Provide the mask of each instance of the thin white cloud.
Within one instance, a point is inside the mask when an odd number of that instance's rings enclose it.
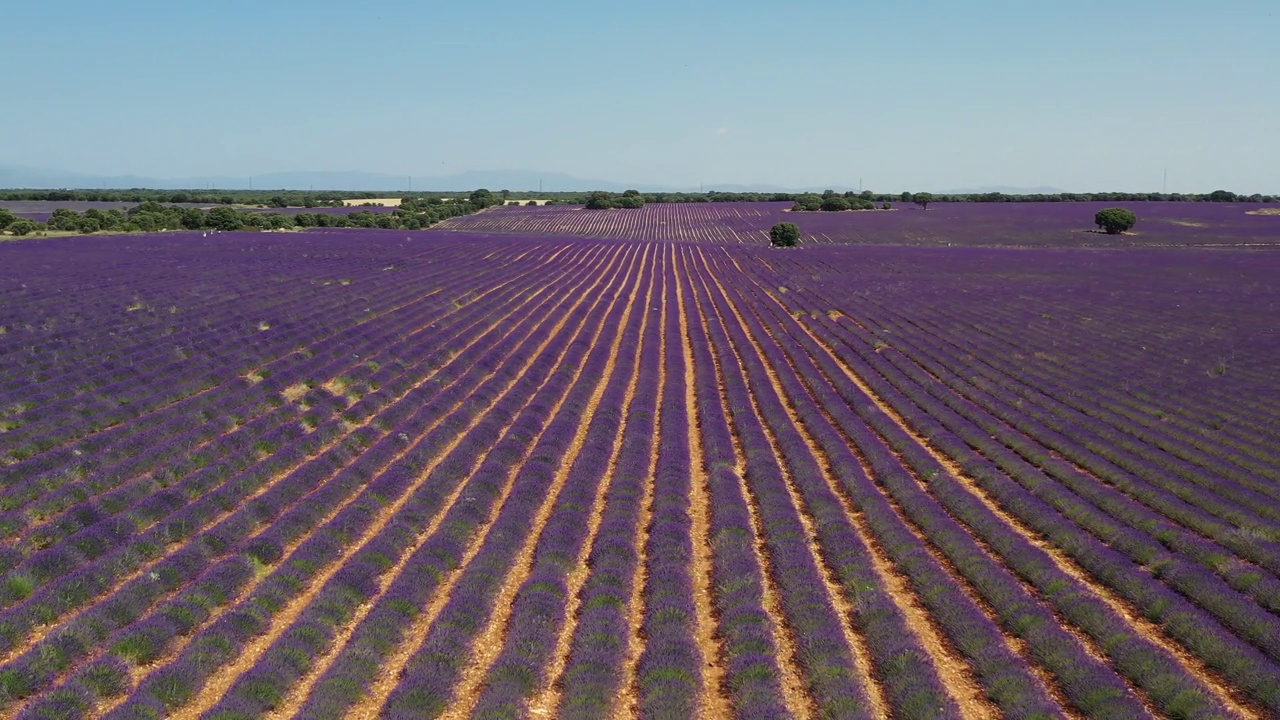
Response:
[[[714,136],[722,137],[728,135],[729,131],[727,127],[720,127],[714,131]]]

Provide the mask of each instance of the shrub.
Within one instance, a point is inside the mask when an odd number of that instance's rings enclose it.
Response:
[[[770,244],[774,247],[796,247],[799,243],[800,233],[798,227],[793,223],[778,223],[773,226],[770,231]]]
[[[1108,234],[1116,235],[1129,230],[1136,224],[1137,219],[1135,213],[1122,208],[1108,208],[1099,211],[1095,216],[1095,224]]]
[[[16,236],[26,236],[37,230],[40,226],[32,220],[23,218],[12,222],[8,227],[9,231]]]

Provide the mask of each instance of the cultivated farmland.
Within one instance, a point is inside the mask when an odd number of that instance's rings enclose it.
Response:
[[[911,247],[831,245],[778,251],[763,247],[776,204],[704,204],[571,216],[565,207],[503,208],[453,222],[470,230],[177,234],[25,240],[0,247],[0,715],[25,718],[797,717],[801,718],[1280,717],[1280,279],[1280,252],[1248,249]],[[848,223],[935,210],[838,214]]]
[[[536,235],[768,245],[770,227],[777,222],[795,222],[809,244],[845,244],[868,245],[1064,247],[1133,245],[1152,246],[1268,246],[1280,244],[1280,218],[1255,204],[1195,202],[1143,202],[1135,205],[1141,219],[1137,228],[1124,236],[1107,236],[1094,231],[1093,214],[1116,203],[1103,202],[933,203],[926,211],[909,204],[893,204],[890,210],[839,212],[790,212],[793,202],[716,202],[708,203],[651,203],[630,212],[585,209],[581,206],[557,205],[536,208],[498,207],[473,215],[447,219],[439,227],[458,231]]]

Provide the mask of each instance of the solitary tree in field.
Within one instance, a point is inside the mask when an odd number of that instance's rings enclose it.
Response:
[[[18,219],[9,209],[0,208],[0,231],[7,229],[10,225]]]
[[[771,246],[776,247],[796,247],[799,243],[800,233],[799,228],[793,223],[786,222],[775,224],[770,231],[770,238]]]
[[[927,209],[929,203],[933,201],[933,197],[931,193],[927,192],[919,192],[912,195],[913,201],[923,209]]]
[[[1137,223],[1136,215],[1131,211],[1121,208],[1109,208],[1099,211],[1095,216],[1095,224],[1108,234],[1119,234],[1129,230]]]

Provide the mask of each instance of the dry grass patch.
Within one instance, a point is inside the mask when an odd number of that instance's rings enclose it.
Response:
[[[322,385],[323,389],[335,396],[339,396],[345,394],[346,390],[352,383],[348,378],[340,376],[328,381]]]
[[[1247,215],[1264,216],[1280,216],[1280,208],[1265,208],[1263,209],[1253,210],[1245,212]]]

